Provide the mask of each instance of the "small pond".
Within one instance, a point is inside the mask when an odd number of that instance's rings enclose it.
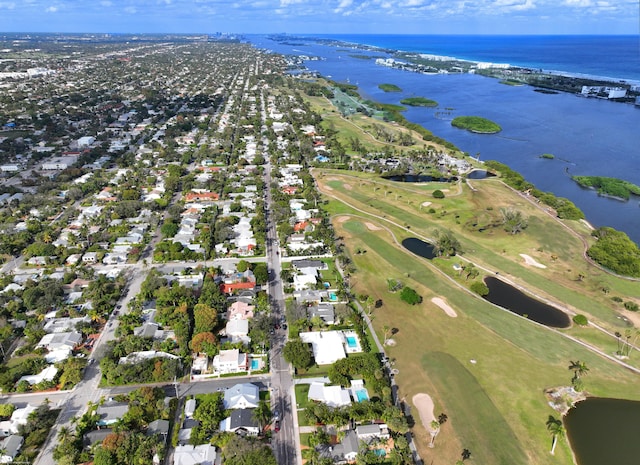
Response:
[[[565,415],[564,422],[568,438],[576,458],[578,465],[601,465],[605,464],[626,465],[637,465],[640,461],[640,443],[638,439],[640,432],[640,402],[620,399],[600,398],[590,398],[578,403]]]
[[[397,182],[418,183],[422,183],[435,181],[440,182],[453,182],[459,179],[456,177],[442,177],[436,178],[429,175],[402,174],[402,175],[381,176],[384,179]]]
[[[488,178],[493,177],[497,176],[496,175],[492,173],[485,170],[477,169],[468,173],[466,176],[469,179],[476,180]]]
[[[570,326],[570,319],[567,314],[556,308],[533,298],[525,294],[516,288],[497,278],[490,276],[483,280],[489,289],[489,294],[484,298],[488,301],[519,315],[524,316],[534,321],[547,326],[557,328],[566,328]]]
[[[402,245],[408,250],[413,253],[424,258],[431,259],[436,258],[435,249],[433,245],[417,238],[407,238],[402,241]]]

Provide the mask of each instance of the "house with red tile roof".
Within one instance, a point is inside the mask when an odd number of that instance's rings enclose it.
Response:
[[[214,192],[199,192],[193,191],[185,194],[185,202],[211,202],[219,200],[219,195]]]

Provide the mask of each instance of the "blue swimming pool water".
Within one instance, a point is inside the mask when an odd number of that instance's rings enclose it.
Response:
[[[356,348],[358,344],[356,338],[352,336],[347,336],[346,338],[347,344],[349,348]]]
[[[337,300],[337,295],[335,293],[331,292],[330,294],[329,292],[329,299],[332,301],[337,301],[338,299]]]
[[[368,393],[365,389],[359,389],[361,390],[356,390],[355,392],[358,402],[362,402],[367,401],[369,400]]]
[[[386,451],[383,449],[374,449],[374,453],[379,457],[385,457],[386,455]]]
[[[251,362],[251,370],[255,370],[259,369],[259,360],[257,359],[252,359]]]

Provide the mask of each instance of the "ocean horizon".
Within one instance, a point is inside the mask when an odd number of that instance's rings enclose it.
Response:
[[[310,34],[295,36],[313,39],[332,40],[389,50],[436,55],[474,62],[485,62],[537,69],[547,72],[580,77],[586,77],[640,84],[640,35],[458,35],[340,34]]]

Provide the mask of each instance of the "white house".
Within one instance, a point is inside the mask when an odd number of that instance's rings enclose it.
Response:
[[[248,344],[251,340],[248,335],[249,329],[248,320],[244,319],[235,319],[227,322],[225,329],[226,334],[229,339],[233,342],[241,342],[244,344]]]
[[[309,400],[313,400],[318,402],[322,402],[331,407],[339,407],[346,406],[351,404],[351,397],[348,390],[343,388],[340,386],[327,386],[319,382],[314,382],[310,384],[308,396]]]
[[[307,343],[311,343],[315,361],[319,365],[327,365],[335,363],[336,361],[346,357],[344,346],[344,340],[342,332],[338,331],[327,331],[323,332],[303,332],[299,334],[302,341]]]
[[[66,347],[73,349],[77,345],[81,343],[82,339],[82,335],[77,332],[64,332],[58,333],[45,334],[37,345],[37,347],[43,347],[50,351]]]
[[[49,365],[39,373],[34,375],[26,375],[21,377],[18,382],[25,381],[31,385],[39,384],[44,381],[52,381],[55,377],[58,371],[58,369],[53,365]]]
[[[12,414],[10,420],[0,422],[0,436],[4,437],[9,436],[12,434],[18,434],[18,426],[27,424],[29,415],[37,409],[38,407],[28,404],[23,408],[15,409]]]
[[[230,373],[242,371],[246,371],[248,368],[248,358],[246,353],[242,353],[237,349],[231,349],[229,350],[221,350],[219,354],[214,357],[212,365],[215,370],[220,373]]]
[[[240,383],[242,384],[237,384],[225,391],[223,402],[225,409],[242,409],[255,408],[258,406],[259,398],[259,390],[257,386],[251,383]]]
[[[182,445],[175,448],[173,456],[173,465],[214,465],[216,458],[216,452],[215,447],[209,444],[203,444],[198,446],[188,445]]]

